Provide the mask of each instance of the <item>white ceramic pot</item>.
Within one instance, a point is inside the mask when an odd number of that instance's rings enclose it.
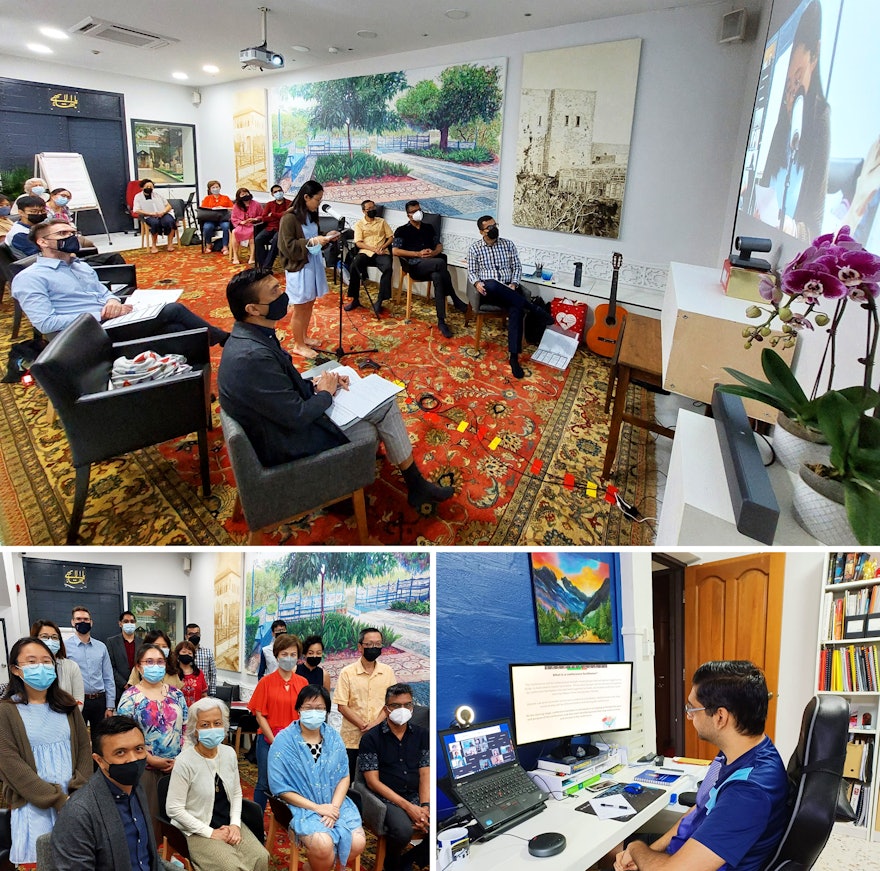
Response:
[[[821,434],[800,425],[780,412],[777,419],[773,435],[773,448],[777,458],[788,471],[797,475],[802,464],[817,464],[828,465],[830,458],[830,446],[823,443]]]
[[[796,522],[813,537],[824,544],[835,546],[858,546],[859,544],[850,527],[844,505],[843,487],[840,483],[819,476],[806,466],[802,465],[799,470],[799,476],[794,482],[793,511]]]

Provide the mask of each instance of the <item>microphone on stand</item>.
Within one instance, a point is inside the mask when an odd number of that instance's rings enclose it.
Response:
[[[341,226],[344,226],[346,222],[346,218],[337,212],[328,204],[323,204],[321,207],[321,212],[339,222]],[[339,239],[345,241],[354,237],[354,230],[350,228],[347,228],[340,231]]]

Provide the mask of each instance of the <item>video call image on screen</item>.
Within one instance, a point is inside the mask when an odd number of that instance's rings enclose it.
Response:
[[[514,761],[516,757],[507,725],[503,723],[444,736],[449,763],[450,772],[456,780]]]
[[[632,662],[599,663],[577,663],[513,664],[509,665],[515,738],[518,744],[523,744],[631,728],[632,684]]]
[[[880,1],[869,0],[776,0],[773,9],[745,156],[736,229],[736,235],[769,236],[784,247],[782,263],[820,233],[836,232],[843,224],[849,225],[855,238],[874,251],[880,249],[880,221],[875,220],[880,193],[880,55],[873,43],[880,30]],[[800,240],[800,244],[785,243],[786,236]]]

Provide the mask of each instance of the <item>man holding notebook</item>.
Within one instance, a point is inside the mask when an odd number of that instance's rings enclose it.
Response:
[[[93,268],[76,257],[79,247],[76,227],[63,219],[52,219],[38,224],[29,231],[30,240],[41,250],[37,261],[13,278],[12,294],[35,329],[48,337],[64,329],[84,313],[92,314],[99,322],[110,327],[114,318],[130,313],[133,309],[112,294],[100,281]],[[229,333],[211,325],[179,303],[166,303],[156,316],[143,322],[141,335],[145,336],[208,327],[210,344],[224,344]]]
[[[281,345],[275,331],[277,324],[287,316],[289,301],[273,274],[253,268],[237,273],[227,285],[227,300],[235,321],[217,373],[221,407],[243,427],[262,465],[270,467],[315,454],[349,442],[346,432],[351,427],[371,426],[375,429],[390,462],[398,467],[407,485],[409,504],[416,507],[428,502],[441,502],[453,496],[453,488],[426,481],[415,462],[408,434],[395,399],[391,398],[343,428],[334,423],[327,414],[336,393],[348,387],[348,377],[329,370],[312,380],[304,379],[293,365],[290,356]]]

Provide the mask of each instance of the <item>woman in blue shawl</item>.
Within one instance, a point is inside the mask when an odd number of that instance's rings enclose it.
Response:
[[[324,687],[310,684],[301,689],[295,706],[300,718],[277,734],[269,750],[268,763],[268,776],[271,793],[290,806],[292,813],[291,829],[305,846],[312,871],[329,871],[334,867],[337,853],[342,865],[361,854],[366,844],[359,813],[347,794],[349,788],[348,759],[341,736],[325,722],[331,706],[330,695]]]

